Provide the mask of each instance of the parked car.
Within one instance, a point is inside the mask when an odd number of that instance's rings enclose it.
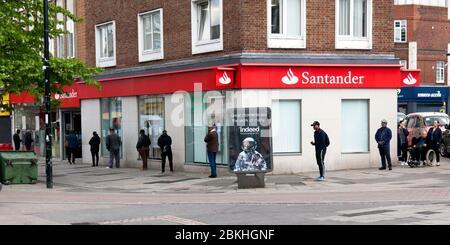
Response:
[[[433,121],[439,121],[442,132],[446,131],[445,125],[449,125],[450,119],[448,115],[444,113],[430,112],[426,112],[422,113],[414,113],[408,114],[405,119],[406,121],[405,125],[409,133],[408,138],[408,145],[412,145],[412,138],[414,137],[419,138],[422,130],[428,131],[433,125]]]
[[[397,112],[397,123],[398,123],[406,118],[406,114],[405,114],[401,112]]]

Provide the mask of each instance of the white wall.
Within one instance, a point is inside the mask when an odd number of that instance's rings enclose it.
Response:
[[[81,112],[82,142],[82,159],[83,163],[91,163],[92,165],[92,160],[90,150],[89,140],[91,139],[93,131],[96,131],[100,136],[101,134],[100,102],[99,99],[90,99],[88,100],[81,100]]]
[[[139,156],[138,152],[136,148],[136,144],[139,136],[138,107],[137,97],[122,97],[122,125],[121,125],[123,132],[122,138],[123,148],[123,157],[121,160],[121,166],[126,167],[142,167],[142,160],[137,160]]]
[[[293,89],[285,90],[246,90],[242,91],[242,101],[244,107],[259,106],[271,106],[272,99],[297,99],[301,100],[301,154],[292,154],[274,155],[274,173],[278,174],[307,172],[312,171],[319,171],[315,159],[315,148],[308,143],[313,139],[313,131],[310,125],[313,121],[317,120],[321,123],[321,127],[326,131],[330,138],[331,144],[327,151],[325,161],[327,170],[374,167],[380,165],[380,159],[376,143],[374,139],[375,132],[380,126],[380,122],[383,118],[389,121],[388,127],[392,129],[393,138],[391,142],[391,160],[396,161],[396,116],[397,94],[395,89]],[[369,99],[369,143],[369,148],[370,152],[366,153],[346,154],[341,154],[341,138],[345,137],[341,132],[341,99]]]

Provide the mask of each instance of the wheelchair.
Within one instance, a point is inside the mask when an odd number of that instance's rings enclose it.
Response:
[[[433,164],[436,160],[436,154],[440,153],[436,153],[433,149],[427,149],[425,155],[425,160],[420,160],[423,158],[422,154],[423,154],[421,150],[416,147],[417,148],[409,147],[408,146],[408,151],[407,164],[412,168],[421,166],[421,161],[423,164],[423,166],[433,166]],[[415,154],[414,154],[416,150],[419,150],[419,158],[415,157]]]

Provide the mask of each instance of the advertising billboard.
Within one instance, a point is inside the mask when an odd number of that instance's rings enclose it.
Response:
[[[268,172],[272,171],[273,167],[272,155],[271,114],[270,108],[264,107],[260,107],[256,108],[238,108],[227,110],[228,121],[229,159],[229,171],[236,173],[255,173]]]

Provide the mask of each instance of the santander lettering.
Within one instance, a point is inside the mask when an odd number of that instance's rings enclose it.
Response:
[[[335,85],[344,84],[350,84],[359,85],[364,84],[365,76],[361,76],[353,75],[351,71],[349,71],[344,75],[331,75],[327,74],[323,75],[310,75],[310,73],[306,71],[301,74],[301,80],[294,74],[290,68],[287,75],[282,78],[282,82],[288,85],[296,84],[300,82],[305,85],[310,84],[314,85],[319,84],[337,84]]]

